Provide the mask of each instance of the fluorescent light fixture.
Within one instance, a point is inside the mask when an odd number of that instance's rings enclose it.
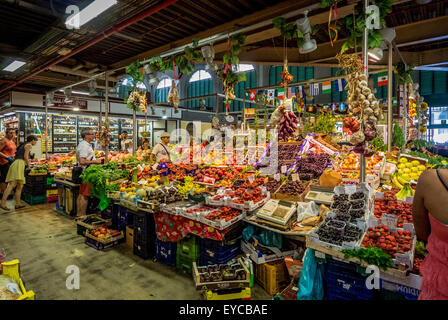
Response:
[[[167,119],[167,116],[163,116],[162,119]]]
[[[15,115],[15,112],[12,112],[4,114],[5,118],[7,116]]]
[[[380,48],[372,48],[374,49],[369,49],[368,54],[371,57],[375,60],[377,61],[382,60],[383,56],[383,50]]]
[[[117,4],[117,0],[95,0],[82,10],[76,14],[71,16],[67,19],[65,23],[67,27],[78,28],[96,17],[114,5]]]
[[[88,95],[89,95],[89,93],[81,91],[72,91],[73,94]]]
[[[75,107],[74,106],[73,111],[79,111],[79,107]]]
[[[3,71],[12,72],[16,71],[18,69],[27,63],[20,61],[16,60],[14,61],[3,69]]]

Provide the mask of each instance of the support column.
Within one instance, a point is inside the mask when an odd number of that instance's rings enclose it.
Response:
[[[362,50],[363,62],[363,71],[367,78],[367,83],[369,75],[368,70],[368,36],[369,30],[365,26],[363,37],[363,46]],[[365,156],[361,153],[360,160],[360,183],[364,183],[366,178],[366,161]],[[365,11],[368,5],[369,0],[364,0],[364,11]],[[361,123],[361,130],[364,130],[364,126],[362,122]]]
[[[109,123],[108,121],[109,101],[109,97],[108,78],[108,73],[106,70],[105,75],[105,123]],[[109,138],[107,142],[105,145],[105,163],[108,163],[109,142]],[[101,130],[101,119],[102,117],[101,112],[101,108],[100,111],[100,120],[99,120],[100,128]],[[111,132],[108,132],[108,136],[110,133]],[[100,105],[101,107],[101,103],[100,101]]]
[[[387,151],[390,152],[392,151],[392,121],[393,115],[392,111],[393,105],[392,93],[393,79],[392,63],[393,53],[393,47],[391,43],[389,43],[388,48],[388,103],[387,126]]]

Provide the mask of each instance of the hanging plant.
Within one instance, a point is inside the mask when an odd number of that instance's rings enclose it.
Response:
[[[286,23],[286,19],[282,17],[277,17],[272,20],[272,22],[275,28],[279,29],[282,37],[286,40],[298,39],[297,40],[297,46],[300,47],[304,44],[304,36],[302,32],[298,29],[296,23],[292,22],[288,24]],[[313,25],[312,30],[315,30],[313,28],[317,28]],[[312,31],[312,35],[313,34],[315,33]]]
[[[355,8],[355,12],[353,16],[348,16],[340,19],[341,24],[335,26],[336,31],[344,30],[348,34],[346,42],[342,45],[341,52],[342,53],[349,49],[355,49],[355,47],[362,47],[364,30],[366,25],[366,20],[368,17],[364,10],[363,2],[358,2]],[[374,5],[378,6],[380,14],[379,18],[380,20],[380,26],[385,26],[386,24],[385,18],[387,14],[391,12],[394,0],[384,0],[380,1],[373,1]],[[381,47],[382,36],[378,29],[368,30],[368,48]],[[332,2],[330,1],[321,1],[321,5],[324,2]]]
[[[144,92],[140,92],[140,91],[136,89],[136,90],[132,91],[128,98],[124,100],[126,104],[127,102],[127,107],[130,109],[137,111],[135,112],[141,111],[145,113],[147,112],[146,108],[147,104],[146,97],[146,93]]]
[[[412,64],[408,65],[405,64],[401,61],[394,65],[394,72],[398,77],[398,83],[402,85],[406,83],[412,82],[411,74],[413,73],[415,65]]]
[[[224,92],[226,96],[225,102],[227,107],[226,114],[228,114],[230,107],[230,100],[236,98],[234,91],[234,85],[240,82],[246,81],[246,72],[234,72],[233,67],[237,67],[239,63],[239,55],[241,51],[241,45],[245,44],[246,37],[244,34],[232,35],[234,36],[229,37],[228,42],[229,47],[227,52],[223,56],[223,65],[217,72],[218,79],[220,79],[223,83],[224,88]]]

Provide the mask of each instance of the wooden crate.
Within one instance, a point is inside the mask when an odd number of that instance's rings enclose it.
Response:
[[[217,282],[213,282],[201,283],[197,265],[196,262],[193,262],[193,277],[195,284],[197,290],[207,291],[208,290],[232,289],[239,288],[244,288],[249,287],[250,279],[250,273],[249,271],[241,259],[237,259],[244,269],[246,273],[246,279],[242,280],[222,281]]]

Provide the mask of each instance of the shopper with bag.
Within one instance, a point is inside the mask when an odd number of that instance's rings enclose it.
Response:
[[[30,151],[32,147],[36,144],[38,140],[36,136],[31,135],[27,137],[27,142],[20,145],[17,149],[14,162],[11,165],[8,171],[5,181],[8,185],[3,195],[0,206],[1,209],[9,211],[10,209],[7,207],[6,202],[12,190],[16,187],[15,196],[15,209],[20,209],[26,206],[21,204],[21,195],[23,186],[26,182],[25,175],[25,167],[29,167],[30,163]]]
[[[6,188],[7,183],[4,183],[10,166],[14,160],[14,156],[16,151],[16,145],[14,141],[15,139],[15,128],[7,128],[4,137],[0,141],[0,194],[3,194]]]
[[[87,168],[91,164],[99,164],[103,163],[103,160],[95,158],[94,150],[91,144],[95,136],[92,129],[84,129],[81,133],[82,140],[79,144],[76,151],[76,159],[79,166],[83,169]],[[91,184],[81,184],[80,186],[78,199],[77,200],[77,216],[85,215],[90,195]]]

